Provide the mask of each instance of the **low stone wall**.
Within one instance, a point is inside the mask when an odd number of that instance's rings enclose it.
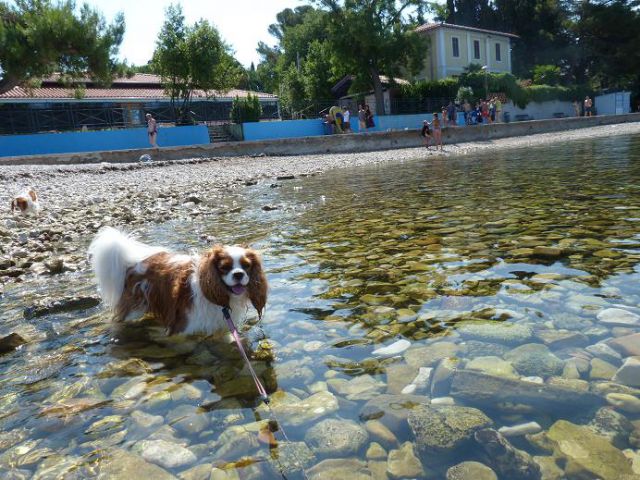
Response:
[[[141,154],[149,153],[157,161],[215,157],[264,155],[271,156],[340,153],[384,150],[422,146],[422,141],[417,130],[408,130],[342,135],[290,138],[256,141],[231,142],[183,147],[170,147],[157,150],[139,149],[84,153],[0,158],[0,165],[11,165],[44,164],[49,165],[98,163],[102,162],[117,163],[137,162]],[[443,139],[445,143],[462,143],[528,135],[614,124],[640,121],[640,112],[631,114],[590,117],[567,118],[452,128],[448,128],[443,131]]]

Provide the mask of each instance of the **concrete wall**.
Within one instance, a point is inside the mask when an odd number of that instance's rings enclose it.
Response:
[[[576,117],[572,102],[564,101],[549,101],[539,103],[535,102],[531,102],[523,109],[516,106],[510,101],[503,105],[503,112],[509,112],[511,116],[511,121],[514,121],[516,115],[528,115],[535,120],[550,119],[554,118],[554,114],[559,113],[563,113],[567,117]]]
[[[27,155],[37,155],[63,153],[89,152],[111,150],[123,150],[139,148],[145,148],[149,146],[146,128],[131,129],[57,133],[24,135],[0,136],[0,157],[7,157]],[[159,128],[157,141],[160,147],[170,147],[209,143],[209,138],[206,126],[193,126]]]
[[[308,120],[295,120],[283,121],[243,123],[243,134],[245,140],[257,140],[313,136],[324,135],[325,132],[322,120],[318,119],[312,119]]]
[[[320,154],[371,151],[416,147],[422,146],[418,128],[409,130],[287,139],[220,143],[196,146],[163,148],[157,151],[147,149],[95,152],[94,153],[0,158],[0,165],[39,164],[55,165],[97,163],[103,162],[122,163],[136,162],[142,153],[151,153],[154,161],[178,160],[193,158],[207,158],[255,155],[289,155]],[[448,128],[443,130],[443,139],[445,143],[461,143],[475,141],[488,141],[494,139],[568,130],[604,125],[633,122],[640,122],[640,112],[623,115],[570,118],[475,126],[466,128]]]

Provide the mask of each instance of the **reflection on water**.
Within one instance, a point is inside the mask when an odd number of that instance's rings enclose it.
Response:
[[[272,408],[292,442],[283,442],[233,344],[222,339],[167,337],[148,321],[111,329],[101,308],[24,320],[21,310],[37,298],[87,294],[94,289],[88,273],[70,274],[58,285],[36,280],[8,290],[1,306],[3,333],[18,325],[29,330],[35,341],[0,361],[0,472],[11,469],[16,478],[152,478],[227,479],[300,478],[303,464],[311,478],[444,478],[446,470],[463,461],[481,462],[464,466],[478,478],[489,466],[503,479],[543,478],[635,478],[640,468],[640,374],[632,356],[640,354],[640,304],[637,266],[640,255],[640,138],[623,137],[535,149],[520,149],[467,158],[431,160],[333,172],[325,176],[285,182],[278,188],[252,186],[238,202],[242,211],[205,222],[174,222],[146,228],[143,239],[183,250],[203,248],[210,237],[226,242],[252,242],[263,251],[272,291],[264,324],[252,323],[246,334],[251,342],[256,370],[273,396]],[[267,213],[259,208],[267,202],[280,208]]]

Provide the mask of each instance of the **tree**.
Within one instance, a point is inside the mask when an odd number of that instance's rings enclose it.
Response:
[[[399,75],[403,72],[418,73],[423,67],[427,45],[426,38],[415,32],[415,25],[406,20],[405,15],[412,8],[423,6],[423,1],[417,0],[313,0],[329,13],[328,38],[334,54],[339,63],[350,70],[357,80],[365,79],[374,90],[376,101],[376,110],[380,115],[384,110],[382,83],[379,76],[383,73],[391,78]]]
[[[152,61],[156,72],[160,75],[164,89],[170,97],[179,122],[188,121],[189,107],[194,90],[202,90],[212,95],[217,91],[226,91],[235,86],[241,73],[238,62],[233,58],[230,48],[221,38],[217,29],[205,20],[200,20],[192,26],[187,26],[180,6],[170,5],[166,11],[166,18],[158,38]]]
[[[54,3],[50,0],[15,0],[12,4],[5,1],[0,1],[0,93],[4,93],[14,87],[30,80],[36,81],[55,72],[74,78],[91,76],[105,83],[109,82],[114,74],[121,72],[123,66],[115,60],[125,29],[124,16],[120,12],[111,24],[107,24],[103,16],[85,4],[76,13],[75,2],[71,0],[66,0]]]
[[[258,96],[254,95],[248,94],[246,98],[239,98],[237,95],[233,101],[230,116],[231,121],[237,124],[248,122],[259,122],[262,112],[262,110]]]

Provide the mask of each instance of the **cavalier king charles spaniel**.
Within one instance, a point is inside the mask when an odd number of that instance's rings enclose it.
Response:
[[[39,203],[37,195],[35,191],[31,186],[12,199],[11,204],[11,212],[18,210],[20,214],[25,215],[37,214],[39,210]]]
[[[242,247],[216,245],[203,254],[192,256],[174,253],[160,247],[149,246],[135,240],[113,228],[108,227],[101,230],[90,244],[89,253],[101,296],[105,304],[114,310],[115,320],[119,322],[150,313],[166,327],[167,334],[191,334],[195,333],[212,334],[228,330],[223,314],[223,307],[229,307],[232,319],[238,328],[243,322],[250,302],[261,318],[267,299],[267,282],[259,255],[254,250]]]

